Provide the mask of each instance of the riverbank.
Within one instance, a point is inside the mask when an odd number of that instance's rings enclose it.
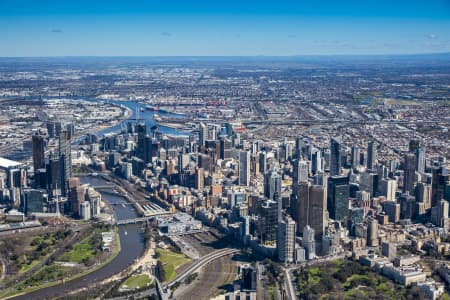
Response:
[[[72,281],[90,274],[104,267],[113,261],[117,257],[121,250],[121,244],[117,226],[114,230],[115,234],[115,245],[114,249],[108,259],[97,265],[94,265],[94,267],[89,269],[84,272],[77,274],[66,279],[64,278],[61,280],[45,283],[38,286],[28,288],[24,290],[12,292],[4,295],[1,295],[1,299],[10,299],[15,298],[21,296],[25,296],[31,293],[42,289],[47,288],[61,284],[66,284]]]
[[[56,297],[62,297],[74,291],[78,291],[94,284],[102,284],[103,281],[126,270],[131,266],[132,270],[137,268],[140,263],[147,263],[151,261],[153,255],[145,250],[145,246],[142,240],[142,230],[139,224],[130,224],[117,227],[116,238],[120,239],[120,244],[127,246],[127,251],[121,251],[121,248],[117,249],[117,253],[108,260],[94,268],[76,275],[67,279],[47,283],[24,290],[19,293],[8,295],[8,298],[23,299],[28,299],[32,298],[41,299]],[[113,124],[103,125],[107,129],[101,130],[98,128],[89,130],[90,133],[101,135],[114,132],[119,132],[123,127],[125,121],[133,118],[135,113],[139,109],[139,105],[135,102],[123,103],[117,101],[111,104],[120,106],[126,110],[121,119]],[[102,193],[102,198],[112,205],[116,220],[123,220],[137,217],[136,210],[131,207],[121,195],[107,195]],[[152,112],[142,112],[139,117],[146,121],[146,125],[155,125]],[[169,134],[180,134],[174,130],[166,128],[162,128],[162,131]],[[88,181],[94,181],[99,180],[91,177]]]
[[[81,138],[83,136],[92,132],[96,132],[97,133],[102,132],[110,128],[113,128],[119,125],[133,116],[133,111],[131,108],[124,105],[119,104],[117,103],[109,102],[107,103],[113,106],[119,107],[124,110],[123,111],[123,115],[119,119],[115,120],[110,120],[106,123],[101,124],[93,128],[90,128],[84,131],[82,131],[75,135],[75,136],[77,140]]]

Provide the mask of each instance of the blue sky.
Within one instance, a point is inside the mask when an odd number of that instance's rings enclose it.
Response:
[[[192,1],[167,0],[163,1],[105,0],[40,1],[36,0],[0,0],[0,56],[143,56],[262,55],[266,56],[348,54],[398,54],[450,52],[450,0],[389,0],[358,0],[328,0],[268,1],[264,0]]]

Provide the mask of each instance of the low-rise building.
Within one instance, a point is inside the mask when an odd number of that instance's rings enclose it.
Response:
[[[440,299],[441,297],[444,293],[444,285],[440,283],[438,283],[434,280],[432,279],[428,279],[427,281],[419,283],[417,286],[432,300]]]
[[[409,286],[413,284],[417,284],[426,280],[426,275],[420,268],[412,266],[404,267],[385,266],[382,270],[382,274],[400,284],[405,286]]]
[[[396,267],[403,266],[411,265],[416,263],[420,261],[420,256],[411,254],[411,255],[400,256],[395,258],[394,260],[394,264]]]
[[[447,283],[448,284],[450,284],[450,265],[446,264],[441,264],[439,267],[438,272],[439,270],[439,274],[443,280],[444,279]]]

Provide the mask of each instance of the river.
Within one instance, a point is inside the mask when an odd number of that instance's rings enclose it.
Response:
[[[100,130],[94,133],[100,136],[110,133],[117,133],[126,128],[126,123],[130,121],[134,122],[137,117],[141,120],[145,121],[148,130],[153,126],[157,124],[154,118],[155,114],[177,118],[181,118],[185,117],[179,114],[164,112],[156,112],[145,108],[146,105],[132,101],[106,100],[100,100],[93,98],[71,98],[69,99],[95,101],[105,101],[112,104],[125,106],[132,111],[132,115],[128,118],[111,127]],[[12,151],[3,157],[13,160],[23,160],[31,157],[32,153],[31,144],[22,148],[12,150]],[[187,136],[190,134],[167,126],[158,125],[158,130],[165,134],[177,136]],[[60,99],[57,97],[46,97],[49,99]],[[74,142],[78,143],[81,139],[81,137]]]
[[[116,105],[123,105],[132,110],[132,116],[128,119],[136,119],[138,116],[140,120],[145,120],[148,129],[157,124],[154,118],[155,114],[163,116],[177,117],[182,118],[182,115],[166,112],[154,112],[156,111],[146,109],[144,104],[139,103],[132,101],[111,101],[107,101]],[[120,132],[121,129],[125,127],[126,123],[130,120],[126,120],[109,128],[100,131],[96,134],[101,135],[114,132]],[[182,132],[176,129],[170,127],[158,125],[158,130],[165,134],[172,135],[189,135],[189,133]],[[140,110],[143,109],[143,111]]]
[[[137,224],[128,224],[119,227],[119,233],[121,245],[121,250],[117,256],[110,263],[98,270],[69,282],[35,291],[22,296],[15,297],[14,299],[26,300],[31,299],[47,299],[52,297],[63,296],[69,292],[86,286],[95,282],[101,281],[114,275],[125,269],[128,266],[137,258],[142,255],[145,245],[141,225]],[[127,201],[119,195],[102,192],[102,199],[110,204],[113,208],[117,220],[129,219],[138,216],[132,205],[126,205]],[[83,176],[79,178],[82,184],[88,183],[93,186],[100,185],[106,185],[109,183],[99,177],[87,176]],[[135,119],[136,111],[144,105],[133,102],[121,101],[111,101],[115,104],[121,104],[133,110],[133,114],[129,119]],[[139,112],[140,118],[146,121],[148,128],[156,124],[153,118],[154,112],[146,109],[144,112]],[[119,124],[96,133],[99,135],[116,132],[120,132],[127,120]],[[172,135],[183,135],[185,134],[174,129],[162,126],[158,129],[164,133]]]

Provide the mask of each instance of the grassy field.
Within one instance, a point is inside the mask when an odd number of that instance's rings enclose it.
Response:
[[[177,273],[176,274],[176,269],[181,266],[189,262],[191,260],[188,258],[183,254],[177,253],[170,250],[163,249],[157,248],[156,251],[159,259],[163,266],[163,268],[165,275],[165,281],[169,281],[176,277]]]
[[[27,271],[38,264],[41,261],[37,260],[34,260],[32,261],[28,264],[26,264],[22,265],[22,266],[19,271],[19,273],[23,273]]]
[[[69,262],[82,263],[88,266],[92,265],[93,261],[95,261],[95,257],[102,253],[100,249],[101,245],[101,232],[108,230],[97,228],[79,242],[72,246],[70,250],[61,256],[60,260]]]
[[[0,291],[0,299],[7,299],[19,295],[23,295],[41,289],[56,285],[61,283],[63,278],[65,282],[67,282],[86,275],[99,269],[110,263],[118,255],[121,250],[120,238],[117,230],[115,230],[116,247],[110,257],[100,264],[84,272],[78,268],[64,267],[58,264],[53,264],[49,266],[46,266],[34,273],[31,277],[26,280],[21,282],[8,291]]]
[[[419,289],[412,287],[408,288],[398,285],[384,277],[372,271],[368,268],[360,265],[357,262],[336,260],[312,267],[301,268],[296,271],[297,289],[301,299],[373,299],[378,297],[378,299],[424,299],[425,296],[421,293]]]
[[[66,238],[70,235],[69,231],[64,232],[63,230],[53,233],[47,233],[36,236],[23,241],[15,247],[19,247],[13,251],[16,255],[16,259],[14,259],[14,263],[17,268],[17,273],[20,274],[26,272],[38,264],[49,256],[52,252],[54,248]],[[0,243],[0,249],[2,246]]]
[[[79,243],[74,245],[72,249],[68,252],[65,253],[60,259],[63,261],[73,262],[80,263],[84,262],[94,256],[95,251],[90,243],[90,236]]]
[[[122,284],[121,288],[124,289],[138,289],[149,286],[153,281],[148,275],[135,275],[130,277]]]

